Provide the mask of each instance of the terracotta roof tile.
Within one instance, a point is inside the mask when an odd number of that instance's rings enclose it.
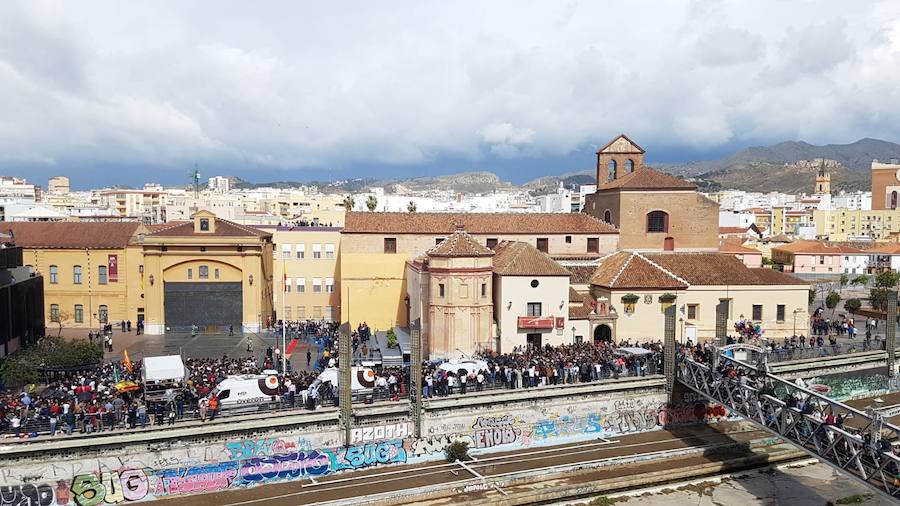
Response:
[[[567,269],[571,274],[570,283],[575,284],[590,284],[592,278],[597,268],[597,265],[568,265],[564,263],[563,267]]]
[[[726,240],[721,240],[719,247],[719,253],[738,254],[763,254],[758,250],[744,246],[740,241]]]
[[[866,252],[868,253],[872,253],[888,255],[895,255],[900,254],[900,243],[890,243],[879,246],[867,249]]]
[[[692,285],[806,285],[807,283],[795,277],[767,268],[750,269],[734,256],[715,253],[640,253],[618,252],[603,259],[594,276],[592,283],[599,286],[616,289],[682,289]]]
[[[716,253],[649,253],[645,256],[653,262],[686,281],[691,285],[759,285],[782,284],[807,284],[801,280],[774,270],[766,268],[761,273],[756,269],[747,268],[743,262],[731,255],[724,255]]]
[[[20,222],[12,223],[2,222],[0,226],[0,232],[8,233],[12,231],[17,245],[22,247],[29,248],[82,249],[86,248],[99,249],[114,249],[126,247],[141,225],[137,222]]]
[[[569,300],[570,304],[573,303],[583,303],[585,296],[577,292],[574,288],[570,286],[569,289]]]
[[[591,281],[592,284],[609,288],[620,289],[663,288],[681,289],[687,288],[688,284],[656,265],[640,254],[627,252],[618,252],[602,259]]]
[[[569,318],[571,320],[578,320],[587,319],[591,313],[591,308],[582,306],[571,306],[568,308]]]
[[[759,280],[758,284],[767,285],[808,285],[808,282],[802,280],[794,276],[766,267],[761,267],[759,268],[752,268],[750,269]]]
[[[498,275],[525,276],[570,276],[569,271],[530,244],[522,242],[503,241],[496,246],[495,250],[496,254],[493,260],[493,271]]]
[[[775,251],[780,251],[792,253],[824,255],[861,254],[866,253],[859,249],[841,245],[831,245],[817,241],[802,240],[771,248]]]
[[[244,226],[224,219],[215,218],[214,232],[208,232],[196,233],[194,229],[194,221],[189,221],[171,222],[154,230],[150,235],[158,237],[188,237],[192,236],[199,237],[209,236],[216,237],[271,237],[271,233],[251,227]]]
[[[433,257],[484,257],[493,256],[496,252],[479,243],[471,236],[463,230],[457,230],[448,238],[429,250],[427,254]]]
[[[568,233],[583,234],[609,234],[618,233],[616,228],[584,213],[391,213],[347,212],[343,233],[411,234],[450,234],[460,225],[470,234],[564,234]]]
[[[616,189],[653,189],[696,190],[696,185],[684,180],[658,171],[651,168],[642,168],[634,171],[621,177],[598,186],[597,191]]]

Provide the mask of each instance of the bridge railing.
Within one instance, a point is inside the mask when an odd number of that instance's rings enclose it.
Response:
[[[885,422],[877,415],[870,415],[771,374],[759,371],[753,366],[723,356],[719,359],[743,374],[734,379],[717,370],[686,357],[678,365],[678,378],[681,383],[710,400],[722,404],[735,413],[788,441],[839,470],[844,471],[859,481],[893,498],[900,498],[900,457],[895,455],[891,443],[900,436],[900,428]]]
[[[835,346],[828,344],[822,347],[815,346],[811,347],[788,349],[787,350],[777,349],[773,350],[769,349],[766,354],[768,362],[773,363],[798,360],[818,358],[842,355],[848,355],[862,352],[884,350],[880,343],[859,341],[861,342],[850,345],[839,343]]]

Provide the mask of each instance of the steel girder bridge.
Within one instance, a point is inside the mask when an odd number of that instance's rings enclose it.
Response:
[[[900,498],[900,457],[894,455],[890,443],[900,438],[900,427],[885,422],[873,408],[863,412],[770,373],[762,360],[754,365],[735,359],[734,354],[743,357],[761,349],[739,344],[718,349],[714,354],[714,366],[699,363],[687,356],[679,358],[677,366],[677,378],[684,386],[711,401],[721,404],[750,422],[796,446],[811,456],[854,478],[861,483],[896,501]],[[718,360],[754,379],[743,382],[723,375],[715,366]],[[841,415],[844,421],[841,427],[826,423],[827,415]],[[799,401],[791,408],[784,400],[791,396]],[[731,356],[725,354],[729,349],[733,351]],[[806,406],[802,411],[798,406]]]

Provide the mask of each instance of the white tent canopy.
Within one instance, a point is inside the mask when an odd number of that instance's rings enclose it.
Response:
[[[144,382],[153,381],[184,381],[186,374],[185,367],[181,358],[178,354],[167,356],[143,357],[143,363],[142,374]]]
[[[651,351],[643,348],[637,347],[621,347],[616,350],[616,354],[621,355],[632,355],[639,356],[649,354],[651,353]]]

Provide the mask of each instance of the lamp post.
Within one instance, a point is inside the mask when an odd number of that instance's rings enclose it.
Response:
[[[576,327],[573,325],[571,329],[572,334],[573,338],[573,344],[580,344],[576,342],[575,337]]]

